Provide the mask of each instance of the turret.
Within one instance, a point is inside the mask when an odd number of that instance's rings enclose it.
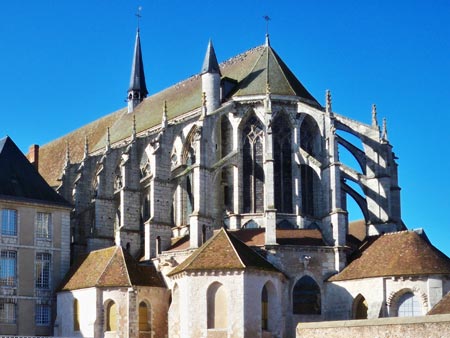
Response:
[[[134,50],[134,55],[132,65],[130,81],[128,92],[128,113],[133,112],[136,106],[140,104],[147,95],[148,93],[146,86],[144,70],[140,40],[140,34],[138,28],[136,35],[135,45]]]
[[[217,60],[213,45],[210,39],[207,49],[203,65],[201,72],[202,82],[202,90],[206,97],[206,114],[210,114],[220,106],[220,85],[221,75],[219,66]]]

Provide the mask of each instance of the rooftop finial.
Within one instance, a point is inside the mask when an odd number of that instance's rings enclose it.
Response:
[[[88,137],[89,136],[85,135],[85,139],[84,154],[84,158],[85,160],[88,156],[89,150],[89,146]]]
[[[137,31],[141,30],[140,29],[140,18],[142,17],[141,13],[142,9],[142,6],[138,6],[137,11],[135,15],[137,18]]]
[[[66,141],[66,151],[65,166],[67,167],[70,163],[70,146],[68,141]]]
[[[331,114],[332,112],[332,102],[331,91],[327,89],[326,92],[326,112],[327,114]]]
[[[266,38],[265,42],[266,46],[270,46],[269,33],[269,21],[272,19],[267,15],[263,16],[263,17],[266,22]]]
[[[379,128],[377,117],[377,115],[376,104],[372,104],[372,126],[378,128]]]
[[[386,118],[383,118],[383,119],[382,135],[381,136],[382,140],[387,142],[388,140],[387,123],[387,122]]]
[[[167,103],[168,102],[164,101],[163,108],[163,113],[161,126],[162,130],[164,130],[166,129],[168,125],[167,108]]]
[[[109,151],[111,147],[110,136],[110,129],[111,128],[107,127],[107,133],[106,138],[107,136],[106,143],[106,152],[108,152]]]

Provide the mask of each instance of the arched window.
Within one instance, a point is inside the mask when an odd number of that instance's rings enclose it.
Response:
[[[226,329],[228,325],[228,303],[227,296],[225,288],[222,284],[215,282],[208,287],[207,294],[207,325],[208,329]]]
[[[149,312],[149,308],[145,302],[141,302],[139,305],[139,331],[149,331],[151,330],[150,319],[151,317]]]
[[[243,213],[249,213],[264,212],[264,180],[263,157],[263,129],[260,122],[256,116],[252,116],[248,120],[243,131]]]
[[[221,156],[224,157],[232,151],[233,147],[233,131],[232,126],[227,116],[223,116],[221,120]]]
[[[275,207],[279,212],[292,213],[293,208],[292,193],[292,182],[291,137],[291,129],[289,123],[284,114],[280,114],[273,123],[272,129],[273,137],[274,176]]]
[[[353,318],[356,319],[367,319],[368,317],[368,304],[366,300],[362,295],[358,295],[355,299],[353,305]]]
[[[319,179],[316,173],[310,166],[306,165],[300,165],[301,183],[302,211],[304,215],[311,216],[316,216],[317,212],[316,203],[317,189],[320,189]]]
[[[108,331],[116,331],[117,329],[117,307],[114,301],[109,301],[106,306],[105,317],[105,330]]]
[[[320,289],[314,279],[308,276],[303,276],[295,285],[293,291],[293,314],[310,315],[316,315],[321,314],[321,298]]]
[[[268,330],[269,312],[269,301],[268,292],[266,286],[264,286],[262,290],[261,299],[261,326],[262,330]]]
[[[398,301],[398,316],[400,317],[415,316],[419,316],[423,315],[422,310],[421,302],[419,298],[411,292],[407,292],[400,297]]]
[[[79,301],[76,299],[74,299],[73,304],[73,331],[80,331],[80,310]]]

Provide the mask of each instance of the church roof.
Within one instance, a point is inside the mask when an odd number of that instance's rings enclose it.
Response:
[[[164,283],[153,265],[139,265],[129,253],[118,246],[115,246],[104,249],[93,251],[88,254],[81,257],[76,263],[72,265],[61,286],[59,291],[66,291],[94,287],[121,287],[142,286],[165,287]]]
[[[253,269],[280,272],[274,266],[257,253],[224,229],[221,229],[208,241],[168,274],[170,276],[186,271],[222,270],[238,270]]]
[[[69,203],[62,197],[53,190],[41,176],[36,169],[23,154],[12,140],[9,136],[0,139],[0,197],[33,200],[47,204],[55,204],[69,207]]]
[[[338,281],[377,277],[406,276],[438,274],[450,274],[450,259],[430,243],[424,234],[420,235],[414,231],[400,231],[402,232],[389,233],[379,237],[375,240],[365,249],[345,268],[339,273],[329,278],[329,281]]]
[[[319,230],[313,229],[277,229],[276,232],[277,243],[281,245],[294,245],[317,246],[324,246],[326,245],[323,240],[322,235]],[[229,230],[230,233],[249,247],[255,246],[256,247],[265,245],[265,228],[254,228],[252,229]],[[189,234],[183,237],[174,239],[170,250],[185,250],[189,248]]]
[[[66,149],[66,143],[69,143],[72,162],[80,162],[83,157],[83,142],[85,135],[89,139],[89,151],[96,151],[106,146],[106,131],[109,126],[111,143],[125,139],[132,134],[133,116],[135,116],[137,133],[160,125],[162,118],[164,102],[167,102],[167,116],[169,120],[175,120],[178,116],[201,107],[202,93],[201,75],[198,74],[146,98],[137,106],[132,114],[128,114],[126,108],[121,109],[116,112],[95,121],[41,147],[40,152],[41,163],[40,170],[42,176],[53,186],[57,186],[64,164],[64,156]],[[236,96],[262,94],[266,94],[266,75],[269,74],[269,83],[273,94],[298,96],[300,100],[319,106],[317,102],[303,86],[270,46],[259,46],[236,56],[224,62],[219,65],[222,76],[238,81],[234,92]],[[268,74],[266,70],[267,64],[269,68]]]
[[[427,315],[446,314],[450,314],[450,292],[449,292],[430,310],[427,314]]]

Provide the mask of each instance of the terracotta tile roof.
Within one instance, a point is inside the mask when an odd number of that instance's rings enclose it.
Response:
[[[138,133],[159,125],[162,121],[163,103],[167,102],[168,121],[175,121],[178,116],[201,107],[201,75],[197,74],[185,80],[147,98],[135,109],[133,114],[127,114],[126,108],[120,110],[80,128],[69,134],[42,146],[40,150],[41,174],[51,186],[58,186],[57,180],[61,175],[64,163],[66,143],[70,144],[72,162],[77,163],[83,158],[84,136],[88,137],[91,151],[99,150],[105,146],[106,138],[106,128],[110,127],[110,139],[112,143],[125,139],[132,134],[132,120],[134,114],[136,121],[136,129]],[[264,94],[266,89],[266,82],[262,80],[264,74],[264,55],[266,60],[269,55],[269,60],[272,94],[296,95],[315,105],[319,104],[301,84],[295,76],[273,50],[264,46],[259,46],[236,56],[220,64],[220,71],[224,78],[237,80],[238,86],[234,92],[238,95]]]
[[[427,315],[444,314],[450,314],[450,292],[449,292],[430,310],[427,314]]]
[[[221,229],[209,240],[201,247],[168,274],[170,276],[185,271],[223,270],[237,270],[254,269],[279,272],[277,269],[257,253],[224,229]]]
[[[43,178],[10,138],[6,137],[0,140],[0,196],[7,198],[33,200],[47,204],[52,204],[70,207],[70,204],[61,196],[54,191]]]
[[[414,231],[403,231],[399,232],[386,234],[374,240],[369,238],[365,249],[362,249],[357,257],[341,272],[331,277],[328,281],[337,281],[359,279],[373,277],[396,276],[407,276],[437,274],[450,274],[450,259],[430,243],[424,234],[420,235]]]
[[[277,243],[281,245],[300,245],[323,246],[325,245],[322,238],[320,231],[315,229],[277,229],[276,232]],[[258,228],[256,229],[240,229],[240,230],[230,232],[234,235],[248,246],[261,246],[265,245],[265,228]]]
[[[325,246],[322,236],[319,230],[313,229],[294,229],[290,230],[284,229],[276,229],[277,243],[281,245],[295,245],[318,246]],[[227,231],[248,246],[265,246],[265,228],[256,228],[254,229],[229,230]],[[189,248],[189,235],[173,240],[172,247],[168,250],[184,250]]]
[[[65,291],[93,287],[120,287],[143,286],[165,287],[164,283],[153,265],[140,265],[125,251],[120,247],[115,246],[105,249],[94,251],[80,258],[70,269],[59,289],[61,291]]]
[[[361,241],[362,241],[366,238],[367,234],[367,226],[365,220],[359,220],[355,221],[349,222],[349,235],[351,235]]]

